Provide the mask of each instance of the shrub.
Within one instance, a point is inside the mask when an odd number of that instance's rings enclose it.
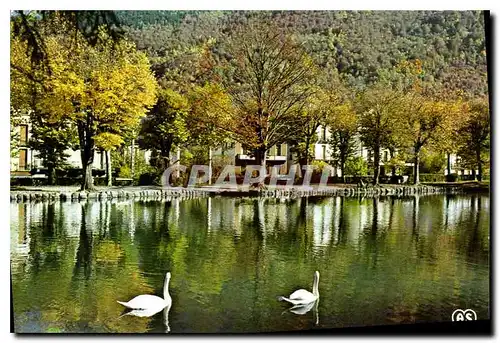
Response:
[[[314,166],[314,173],[318,173],[321,174],[326,167],[330,167],[330,166],[327,162],[320,160],[314,160],[311,165]]]
[[[345,172],[346,175],[358,176],[367,175],[368,173],[368,165],[366,161],[360,156],[355,156],[357,157],[352,157],[350,158],[346,161]]]
[[[458,174],[454,173],[446,175],[446,182],[456,182],[458,178]]]
[[[157,177],[156,173],[150,172],[146,172],[141,174],[140,173],[138,181],[139,185],[152,185],[156,183]]]
[[[112,162],[112,168],[117,171],[116,176],[123,178],[132,178],[132,173],[130,163],[131,163],[130,154],[130,147],[123,147],[116,150],[111,150]],[[134,171],[135,169],[133,184],[139,184],[141,182],[145,182],[145,179],[141,180],[141,175],[146,174],[155,174],[156,172],[155,168],[148,163],[145,158],[143,150],[137,149],[135,152],[134,167]],[[142,177],[147,178],[147,176]]]

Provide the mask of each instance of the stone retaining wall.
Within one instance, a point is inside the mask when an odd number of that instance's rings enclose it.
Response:
[[[356,197],[360,196],[365,197],[388,196],[392,195],[397,196],[439,194],[452,194],[463,193],[463,188],[459,187],[439,186],[430,186],[420,185],[418,186],[380,187],[368,187],[364,188],[350,187],[340,188],[334,187],[330,187],[326,189],[303,189],[299,188],[277,189],[269,189],[242,191],[234,191],[215,189],[158,189],[136,190],[106,190],[95,192],[60,192],[62,193],[43,191],[10,191],[10,197],[11,201],[57,201],[55,200],[66,201],[104,200],[111,199],[141,199],[160,200],[169,197],[185,197],[190,198],[216,195],[234,197],[254,197],[293,198],[315,196],[337,196]]]
[[[316,196],[332,196],[361,197],[394,196],[422,195],[439,194],[456,194],[463,193],[463,189],[460,187],[434,186],[422,186],[381,187],[374,187],[358,188],[354,187],[338,188],[333,188],[314,190],[289,189],[261,190],[258,195],[268,197],[293,197]]]
[[[51,200],[70,201],[99,200],[116,199],[147,199],[158,200],[169,197],[198,197],[209,196],[210,192],[205,190],[183,189],[168,189],[166,190],[146,190],[134,191],[112,190],[96,192],[63,192],[59,193],[55,192],[33,191],[10,191],[10,197],[11,201],[47,201]]]

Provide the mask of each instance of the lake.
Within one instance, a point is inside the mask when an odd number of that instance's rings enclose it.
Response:
[[[372,199],[334,197],[286,200],[247,198],[166,199],[162,201],[38,202],[10,204],[11,268],[15,332],[181,333],[240,333],[286,331],[389,324],[450,321],[454,309],[474,309],[479,319],[489,319],[490,201],[488,195],[434,195],[406,197],[383,197]],[[170,281],[171,308],[149,317],[122,316],[124,308],[116,300],[127,301],[139,294],[163,295],[163,283],[167,270],[173,275]],[[287,303],[276,300],[279,295],[287,296],[298,288],[312,289],[313,275],[316,270],[320,272],[319,301],[303,315],[291,312]]]

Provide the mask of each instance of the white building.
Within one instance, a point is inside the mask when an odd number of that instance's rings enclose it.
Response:
[[[38,156],[37,152],[30,148],[28,145],[29,140],[31,136],[32,125],[29,120],[29,116],[27,115],[21,117],[21,123],[18,127],[14,128],[14,132],[18,137],[18,147],[15,155],[11,156],[10,165],[11,175],[16,176],[25,176],[29,175],[29,171],[35,168],[43,168],[43,161]],[[81,157],[80,151],[68,149],[66,152],[69,156],[67,159],[67,163],[74,168],[82,168]],[[97,169],[104,169],[105,163],[105,155],[99,151],[95,151],[94,158],[93,167]]]

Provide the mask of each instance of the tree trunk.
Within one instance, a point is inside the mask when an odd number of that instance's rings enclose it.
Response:
[[[267,149],[266,149],[263,147],[259,148],[258,148],[255,153],[255,157],[256,165],[260,165],[266,167],[266,157]]]
[[[414,171],[413,180],[415,185],[419,184],[419,172],[420,154],[420,148],[415,148],[414,163]]]
[[[256,159],[256,164],[261,166],[263,169],[266,175],[267,175],[266,162],[267,153],[267,149],[265,147],[261,147],[258,149],[257,150],[255,155]],[[265,182],[265,177],[263,181],[259,183],[258,187],[262,187],[263,186]]]
[[[82,182],[81,191],[90,190],[94,190],[95,188],[93,182],[92,171],[92,167],[94,159],[94,153],[95,149],[94,140],[93,121],[93,117],[91,113],[87,113],[86,121],[79,121],[77,125],[79,138],[81,157],[83,173],[83,177]]]
[[[106,185],[109,187],[113,186],[112,185],[112,170],[111,155],[110,150],[106,150],[108,151],[105,151],[106,161]]]
[[[87,158],[83,163],[84,166],[83,171],[83,180],[81,188],[81,191],[90,190],[94,190],[95,188],[93,183],[92,170],[92,160]]]
[[[94,158],[94,154],[93,139],[92,142],[87,144],[81,152],[82,165],[83,173],[83,177],[81,189],[82,191],[87,190],[93,190],[95,189],[93,181],[92,172],[92,167]]]
[[[134,179],[135,175],[135,139],[132,139],[131,146],[131,156],[130,160],[131,166],[130,165],[131,171],[131,178]]]
[[[374,185],[378,185],[379,184],[380,168],[380,145],[381,144],[377,143],[374,148],[374,176],[373,183]]]
[[[208,168],[209,166],[208,172],[208,176],[209,176],[208,180],[208,184],[211,185],[212,183],[212,149],[213,148],[209,147],[209,156],[208,161],[209,163]]]
[[[479,148],[477,149],[476,150],[476,157],[478,169],[478,171],[477,179],[480,183],[482,180],[482,163],[480,155],[481,152]]]
[[[177,166],[181,166],[180,165],[181,152],[180,147],[177,147],[176,158],[176,162],[175,162]],[[180,178],[180,170],[179,167],[176,171],[176,178]]]
[[[447,175],[450,175],[451,173],[451,153],[447,153]]]
[[[48,185],[55,185],[56,183],[56,176],[55,172],[56,162],[54,157],[56,156],[55,154],[55,150],[52,146],[47,149],[47,155],[45,159],[45,163],[47,167],[48,171]]]
[[[48,185],[55,185],[56,183],[56,172],[55,167],[53,163],[47,163],[48,175]]]
[[[346,182],[345,175],[345,167],[346,161],[345,155],[341,153],[340,161],[341,175],[341,182],[344,183]]]
[[[169,167],[170,163],[171,144],[166,144],[168,145],[163,146],[160,152],[160,160],[158,164],[162,171]]]
[[[307,135],[305,145],[306,153],[305,151],[306,156],[305,161],[305,165],[309,165],[309,151],[310,141],[310,137],[308,136]]]
[[[391,170],[391,174],[394,178],[396,175],[396,166],[394,165],[392,165]],[[394,149],[391,149],[389,150],[390,154],[391,160],[394,158],[395,154]]]

